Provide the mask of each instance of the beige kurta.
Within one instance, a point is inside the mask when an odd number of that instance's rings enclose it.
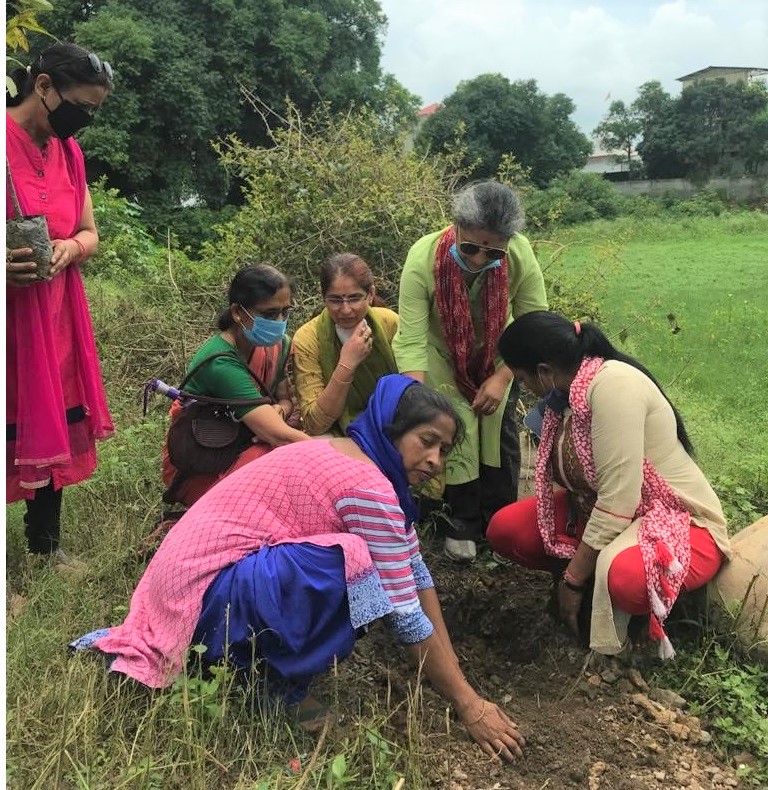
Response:
[[[587,390],[587,400],[592,413],[591,439],[597,480],[597,499],[581,540],[600,553],[595,573],[590,647],[600,653],[615,654],[623,650],[629,615],[611,606],[607,583],[608,570],[613,559],[623,550],[637,544],[637,531],[641,520],[630,521],[641,501],[642,469],[643,458],[647,458],[676,494],[691,515],[692,524],[707,529],[726,558],[731,553],[724,513],[717,496],[699,468],[677,439],[675,416],[670,405],[650,379],[637,369],[620,361],[608,360],[601,366]]]

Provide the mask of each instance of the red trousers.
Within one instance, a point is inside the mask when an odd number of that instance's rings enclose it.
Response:
[[[537,498],[532,496],[500,509],[491,519],[486,536],[493,550],[527,568],[552,571],[557,570],[558,561],[545,552],[543,541],[537,526],[536,506]],[[608,575],[608,587],[613,605],[631,615],[641,615],[650,613],[646,575],[639,546],[632,546],[619,553],[611,564]],[[723,555],[707,529],[692,524],[690,529],[691,561],[682,589],[687,592],[701,587],[713,578],[723,561]],[[568,493],[561,489],[555,492],[555,530],[558,537],[576,547],[580,541],[585,525],[578,525],[574,536],[565,535],[568,522]]]

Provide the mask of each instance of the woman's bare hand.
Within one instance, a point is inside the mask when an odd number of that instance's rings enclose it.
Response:
[[[481,700],[482,709],[469,711],[462,719],[469,733],[487,755],[492,758],[512,762],[522,757],[525,740],[517,724],[510,719],[496,704],[486,700]]]
[[[29,248],[6,249],[6,284],[15,287],[26,287],[39,280],[36,273],[37,265],[34,261],[24,260],[32,255],[33,250]]]

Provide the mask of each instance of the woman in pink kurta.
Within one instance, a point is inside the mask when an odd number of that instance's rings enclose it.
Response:
[[[62,488],[89,478],[96,466],[95,440],[110,436],[112,428],[79,264],[97,251],[98,239],[81,150],[70,135],[89,123],[111,89],[111,67],[95,55],[72,44],[57,44],[41,54],[30,68],[13,74],[18,92],[6,114],[7,166],[23,215],[45,215],[53,250],[49,280],[39,279],[29,248],[6,249],[6,415],[7,433],[6,472],[6,502],[27,501],[26,532],[30,552],[62,556],[59,546]],[[6,216],[14,216],[13,200],[7,188]]]
[[[168,686],[180,672],[190,645],[203,644],[206,662],[230,661],[257,682],[267,675],[270,694],[276,691],[289,705],[305,699],[312,675],[325,671],[351,653],[357,630],[382,617],[436,688],[452,703],[471,734],[487,753],[511,760],[520,755],[524,740],[516,727],[494,703],[481,699],[464,678],[447,632],[429,572],[422,559],[413,523],[418,511],[408,488],[436,476],[464,428],[452,405],[441,395],[407,377],[394,374],[381,377],[365,411],[348,427],[348,438],[300,442],[281,447],[222,479],[191,507],[166,537],[136,588],[126,620],[117,627],[91,633],[73,643],[72,648],[94,648],[112,657],[111,668],[152,687]]]

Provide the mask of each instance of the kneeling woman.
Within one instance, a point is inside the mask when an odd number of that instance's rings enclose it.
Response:
[[[184,386],[189,393],[230,400],[254,400],[273,395],[273,404],[233,407],[234,416],[248,427],[253,435],[253,444],[242,452],[230,467],[215,475],[184,476],[172,463],[166,443],[163,449],[162,479],[167,488],[164,500],[190,506],[221,478],[270,451],[276,446],[309,439],[309,436],[287,424],[293,409],[285,375],[289,344],[285,332],[292,294],[289,282],[282,273],[268,265],[252,265],[240,269],[230,284],[228,295],[228,306],[219,316],[218,327],[221,331],[207,341],[191,360],[188,370],[193,373]],[[180,414],[181,406],[175,401],[170,411],[172,423]]]
[[[675,654],[661,626],[680,591],[691,591],[710,581],[729,552],[727,531],[720,501],[691,456],[692,448],[681,418],[653,376],[636,360],[618,351],[595,325],[572,322],[553,312],[537,311],[520,317],[504,331],[499,343],[500,354],[523,386],[546,401],[535,479],[537,495],[499,510],[489,524],[488,537],[493,549],[527,567],[563,572],[557,593],[561,618],[578,634],[578,615],[587,587],[594,582],[589,646],[603,654],[618,654],[627,644],[627,627],[630,615],[650,615],[650,636],[660,641],[660,653],[664,658]]]
[[[434,476],[464,429],[452,405],[440,395],[407,377],[392,375],[381,378],[366,410],[348,429],[349,437],[300,443],[281,448],[225,478],[187,512],[167,536],[134,592],[128,616],[123,625],[79,639],[75,647],[91,646],[115,657],[110,668],[154,688],[169,685],[180,671],[189,645],[203,643],[208,662],[227,658],[249,673],[255,657],[263,662],[271,690],[278,690],[288,705],[307,697],[310,679],[351,654],[358,629],[382,617],[434,685],[455,707],[459,717],[487,754],[514,760],[525,742],[518,729],[496,705],[481,698],[464,678],[447,632],[430,575],[422,559],[413,523],[416,508],[408,488]]]

